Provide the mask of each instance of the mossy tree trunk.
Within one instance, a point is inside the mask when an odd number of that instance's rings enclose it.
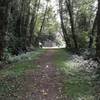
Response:
[[[4,55],[4,51],[6,43],[5,37],[7,32],[7,27],[8,19],[7,21],[8,13],[8,5],[10,1],[8,0],[0,0],[0,61],[3,60],[3,55],[4,57],[3,53]]]
[[[100,0],[98,0],[98,5],[97,18],[97,32],[96,45],[96,57],[99,57],[100,59]]]

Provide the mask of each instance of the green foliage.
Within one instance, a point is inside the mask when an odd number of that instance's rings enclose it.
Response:
[[[26,56],[21,56],[20,54],[18,58],[18,55],[17,57],[13,57],[10,59],[9,57],[9,61],[11,61],[11,66],[8,68],[4,69],[0,71],[0,76],[5,76],[3,77],[8,76],[19,76],[23,74],[24,71],[25,73],[25,70],[33,68],[35,68],[35,66],[33,60],[39,59],[37,58],[46,50],[40,50],[39,48],[39,50],[31,52],[31,53],[27,55],[26,53]]]
[[[39,56],[44,53],[45,50],[39,50],[32,52],[30,57],[33,59],[21,60],[19,61],[10,65],[11,66],[5,69],[2,69],[0,72],[0,99],[1,99],[5,100],[9,98],[10,100],[14,100],[19,99],[20,95],[24,95],[22,94],[25,88],[24,86],[25,84],[24,85],[25,81],[24,78],[26,77],[25,74],[27,70],[27,72],[30,71],[35,72],[33,71],[37,69],[36,65],[37,66],[35,62],[33,62],[37,59],[38,59]],[[34,88],[34,85],[33,86]]]
[[[95,0],[82,0],[76,1],[72,0],[63,0],[62,9],[62,13],[63,21],[65,28],[67,32],[67,34],[69,38],[71,44],[71,48],[73,48],[75,44],[74,45],[75,40],[73,43],[73,39],[74,41],[76,37],[76,39],[79,49],[81,48],[85,48],[88,47],[89,41],[90,35],[89,35],[91,31],[93,26],[93,22],[95,18],[96,8],[96,4],[94,7]],[[68,2],[70,1],[70,6],[69,4],[71,11],[72,9],[73,14],[72,12],[73,19],[72,17],[74,29],[72,30],[75,30],[75,36],[73,36],[71,28],[73,26],[70,23],[70,19],[71,19],[69,15],[68,8],[66,7],[66,3],[64,2]],[[87,33],[89,34],[84,34]]]
[[[88,46],[89,39],[88,35],[89,37],[89,33],[84,31],[78,35],[77,36],[78,41],[80,49],[81,48],[87,48]]]
[[[72,55],[68,50],[67,53],[62,49],[63,50],[59,50],[57,53],[56,58],[55,56],[56,61],[55,62],[58,69],[61,73],[62,74],[63,84],[63,89],[62,87],[63,95],[67,96],[66,95],[70,98],[72,99],[70,100],[78,100],[82,99],[87,100],[94,100],[92,95],[93,91],[91,80],[91,78],[89,74],[89,73],[86,72],[81,70],[80,69],[77,63],[73,62],[72,59]]]
[[[54,10],[50,7],[49,6],[47,11],[45,20],[42,32],[41,34],[44,35],[49,35],[51,32],[52,36],[54,33],[58,32],[60,27],[59,28],[59,24],[56,19],[55,14],[53,11]],[[43,11],[42,13],[39,13],[37,22],[36,27],[36,32],[38,33],[39,32],[40,28],[44,15]],[[39,35],[40,34],[38,34],[38,35]]]

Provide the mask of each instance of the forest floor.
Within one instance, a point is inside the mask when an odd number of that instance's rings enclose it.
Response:
[[[72,61],[72,54],[68,53],[67,53],[62,49],[48,49],[50,50],[45,50],[41,53],[39,54],[37,59],[34,59],[30,61],[24,61],[15,65],[15,64],[11,67],[10,68],[1,70],[0,75],[0,100],[94,100],[92,94],[92,88],[93,90],[91,83],[91,74],[84,71],[80,71],[78,67],[72,66],[76,64]]]

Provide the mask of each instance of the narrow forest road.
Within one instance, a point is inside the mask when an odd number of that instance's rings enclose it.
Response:
[[[76,58],[73,58],[70,52],[67,52],[63,49],[47,49],[49,50],[38,51],[31,53],[32,57],[33,55],[37,55],[30,60],[28,60],[21,62],[18,63],[13,66],[12,66],[7,69],[1,70],[0,79],[0,100],[94,100],[93,93],[93,89],[91,80],[92,80],[91,76],[92,74],[87,72],[83,67],[82,67],[76,62],[72,60]],[[78,62],[80,60],[79,58]]]
[[[62,80],[61,76],[58,71],[57,71],[55,66],[53,62],[54,57],[56,50],[47,50],[45,54],[41,56],[39,60],[36,61],[37,65],[38,65],[39,69],[33,73],[29,72],[27,76],[28,81],[27,86],[27,88],[32,87],[32,83],[33,83],[35,87],[33,92],[32,90],[30,94],[30,91],[28,88],[29,92],[29,93],[26,94],[25,98],[22,99],[25,100],[67,100],[63,98],[62,99],[61,86],[61,78]]]

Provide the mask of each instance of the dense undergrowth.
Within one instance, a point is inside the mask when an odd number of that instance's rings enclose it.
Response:
[[[73,61],[73,56],[70,52],[66,52],[63,48],[62,50],[59,50],[56,55],[55,58],[55,62],[58,69],[61,73],[62,75],[62,81],[63,87],[62,89],[63,95],[72,100],[94,100],[93,93],[94,89],[93,91],[92,82],[92,76],[90,72],[88,72],[83,68],[80,67],[83,67],[83,66],[80,66],[80,64],[76,62]],[[86,66],[84,64],[84,67],[86,67],[88,66]]]

